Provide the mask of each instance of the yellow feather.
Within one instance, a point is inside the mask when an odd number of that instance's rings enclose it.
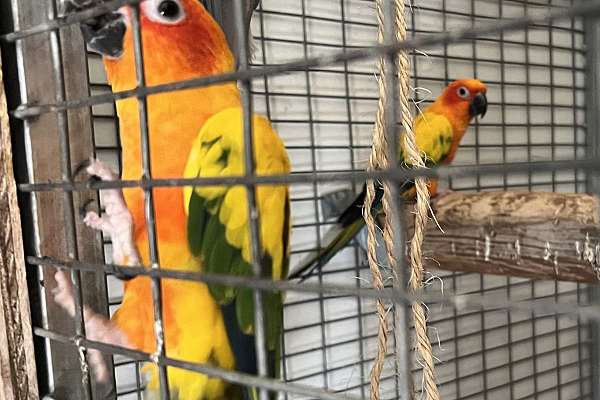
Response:
[[[205,284],[165,279],[163,284],[165,316],[167,355],[172,358],[200,363],[215,362],[220,368],[233,369],[235,364],[221,312]],[[230,108],[218,113],[206,121],[196,138],[189,154],[184,174],[185,177],[240,176],[244,174],[242,113],[240,108]],[[273,278],[281,279],[283,255],[288,251],[283,248],[284,217],[285,203],[288,192],[287,186],[262,186],[257,189],[257,201],[261,219],[261,236],[263,248],[273,259]],[[194,189],[205,198],[213,199],[226,193],[224,204],[219,210],[219,219],[226,227],[226,240],[242,250],[242,256],[249,262],[249,245],[248,216],[245,187],[241,186],[232,188],[224,186],[201,187]],[[257,175],[283,174],[289,172],[290,166],[283,143],[265,118],[257,116],[253,117]],[[223,399],[227,384],[222,381],[180,369],[169,368],[169,382],[172,389],[178,391],[179,399]],[[165,264],[197,271],[201,266],[200,260],[192,257],[186,242],[161,243],[161,261]],[[115,318],[123,320],[143,312],[137,308],[151,302],[150,281],[144,277],[128,283],[142,286],[144,290],[126,290],[124,302]],[[148,387],[150,391],[158,390],[158,372],[155,366],[148,365],[151,378]],[[186,213],[193,188],[188,186],[184,190],[184,205]],[[153,335],[148,335],[146,344],[139,347],[151,352],[154,346]],[[140,245],[143,259],[148,260],[147,245]],[[203,145],[218,140],[218,145],[208,147]],[[143,301],[136,298],[141,293],[148,298]],[[200,309],[204,318],[196,318]]]
[[[243,176],[245,172],[242,113],[241,108],[236,107],[223,110],[212,117],[204,124],[193,145],[184,173],[184,177],[214,177]],[[282,256],[288,250],[283,248],[284,221],[285,217],[284,212],[288,190],[286,186],[268,185],[257,187],[257,204],[261,222],[261,242],[264,249],[273,259],[273,277],[279,280],[282,276]],[[187,186],[184,190],[184,205],[187,213],[192,190],[204,198],[211,199],[227,193],[220,211],[219,218],[226,228],[226,238],[229,243],[241,249],[243,258],[249,263],[248,211],[245,188],[241,186],[231,188],[222,186],[200,186],[193,189]],[[256,166],[256,176],[274,175],[290,173],[290,163],[283,143],[266,118],[254,114],[252,121],[254,137],[254,151]],[[204,157],[198,157],[207,143],[212,143],[212,147]],[[227,163],[223,165],[223,155],[227,155]]]
[[[415,122],[414,126],[417,144],[421,152],[425,153],[427,160],[432,161],[436,164],[440,163],[450,152],[453,139],[453,128],[449,120],[444,115],[426,111],[418,116]]]

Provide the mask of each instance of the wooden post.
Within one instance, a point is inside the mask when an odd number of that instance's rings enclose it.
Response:
[[[37,399],[38,395],[32,332],[26,276],[20,217],[17,201],[17,194],[12,165],[12,153],[8,114],[2,75],[2,61],[0,57],[0,388],[1,398],[18,400]]]
[[[600,251],[599,200],[594,196],[583,194],[507,192],[453,193],[434,200],[432,206],[443,233],[433,221],[428,226],[424,248],[424,253],[428,259],[427,268],[457,271],[479,272],[537,279],[545,279],[597,283],[600,264]]]
[[[19,80],[22,103],[39,104],[54,103],[57,82],[53,80],[50,43],[48,33],[31,36],[19,41],[16,49],[19,62]],[[31,182],[44,182],[61,179],[59,133],[56,113],[46,113],[24,121],[23,132],[28,160],[28,172]],[[37,193],[31,196],[36,255],[65,258],[66,254],[63,200],[62,193]],[[79,27],[75,24],[60,29],[60,42],[62,53],[62,68],[64,73],[66,98],[71,100],[89,96],[86,48]],[[50,341],[50,358],[54,390],[53,398],[64,400],[78,400],[84,398],[79,353],[74,345]],[[76,108],[68,111],[68,122],[72,169],[94,154],[91,108]],[[75,326],[73,319],[54,303],[51,291],[55,286],[53,268],[44,268],[43,275],[45,303],[37,306],[34,312],[41,313],[44,306],[49,329],[68,336],[73,335]],[[14,30],[18,30],[44,23],[48,20],[48,6],[54,2],[12,1]],[[83,286],[83,301],[97,312],[108,315],[105,275],[101,272],[81,273]],[[103,262],[103,246],[98,233],[88,228],[78,218],[76,226],[78,252],[80,261]],[[114,381],[111,377],[108,384],[97,384],[93,381],[93,398],[114,398]],[[90,200],[97,201],[97,195],[93,190],[74,193],[75,210]],[[112,357],[106,354],[105,361],[112,367]]]

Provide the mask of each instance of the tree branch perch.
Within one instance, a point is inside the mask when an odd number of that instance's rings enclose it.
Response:
[[[429,224],[423,249],[429,269],[476,272],[528,278],[597,283],[600,272],[600,251],[599,200],[594,196],[583,194],[512,192],[455,193],[434,200],[432,206],[443,232],[434,224]]]

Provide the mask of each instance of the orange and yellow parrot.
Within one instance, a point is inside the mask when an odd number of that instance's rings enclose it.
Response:
[[[470,79],[453,81],[433,103],[417,116],[414,122],[414,128],[417,144],[423,156],[426,166],[431,167],[451,163],[455,156],[461,140],[465,133],[471,120],[477,116],[483,117],[487,110],[486,86],[478,80]],[[289,279],[306,279],[319,267],[325,265],[336,254],[348,244],[366,225],[362,214],[366,191],[364,187],[362,192],[346,210],[339,217],[336,225],[326,235],[325,240],[326,244],[324,248],[307,258],[290,274]],[[382,211],[383,188],[378,184],[376,191],[375,201],[372,211],[377,214]],[[414,182],[410,181],[403,184],[401,188],[402,197],[409,198],[414,196]],[[437,181],[432,179],[429,183],[429,190],[433,197],[437,191]],[[401,149],[399,149],[400,167],[410,168],[403,155]]]
[[[153,95],[147,98],[148,122],[152,178],[244,176],[245,172],[242,115],[239,92],[235,82]],[[245,276],[252,275],[250,256],[249,213],[245,187],[200,186],[196,187],[153,189],[160,266],[185,271],[200,271]],[[187,281],[163,279],[162,287],[165,347],[167,357],[253,374],[257,373],[254,339],[254,304],[251,290],[232,288]],[[145,0],[140,3],[140,21],[146,79],[149,86],[232,72],[235,68],[235,62],[223,31],[199,0]],[[150,264],[148,236],[144,211],[144,192],[140,189],[109,192],[106,216],[88,213],[85,223],[113,235],[115,264],[136,264],[138,255],[145,266]],[[114,92],[133,89],[137,86],[132,29],[133,10],[127,5],[116,12],[83,23],[82,31],[89,46],[102,54],[109,82]],[[122,304],[111,320],[95,326],[108,333],[100,337],[150,353],[156,350],[151,280],[145,277],[137,277],[126,282]],[[257,206],[259,214],[264,275],[273,279],[285,278],[287,273],[290,220],[288,187],[284,186],[257,187]],[[231,386],[220,380],[186,370],[169,368],[168,375],[172,398],[182,400],[256,398],[256,391]],[[137,98],[117,101],[123,164],[122,180],[138,180],[142,175],[140,120]],[[266,118],[253,115],[254,151],[257,175],[287,174],[291,170],[283,143]],[[267,342],[271,357],[270,374],[276,377],[282,324],[282,298],[280,293],[264,294]],[[103,179],[114,179],[101,163],[92,162],[86,171]],[[159,384],[157,368],[152,364],[147,391],[157,393]],[[60,286],[56,293],[60,302],[65,298]],[[94,338],[94,326],[86,326],[88,334]]]

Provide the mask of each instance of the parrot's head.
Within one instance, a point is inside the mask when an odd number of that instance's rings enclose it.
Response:
[[[142,38],[146,77],[148,85],[155,85],[220,73],[231,72],[234,68],[234,61],[225,34],[219,25],[200,0],[141,0],[140,5],[140,23]],[[132,22],[134,15],[131,6],[123,6],[118,10],[84,22],[81,28],[85,39],[89,47],[103,56],[109,78],[114,90],[124,90],[136,87],[136,80]],[[99,5],[102,0],[87,1]],[[71,2],[82,0],[66,0]]]
[[[486,95],[487,87],[481,81],[474,79],[464,79],[455,81],[448,85],[441,95],[438,100],[444,107],[449,109],[458,117],[468,123],[473,118],[479,116],[484,117],[487,111],[488,104]]]

